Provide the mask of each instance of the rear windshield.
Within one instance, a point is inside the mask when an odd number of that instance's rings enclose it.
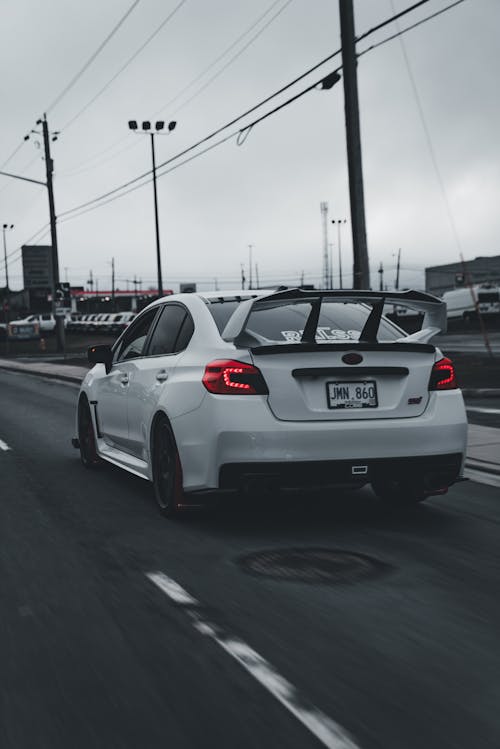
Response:
[[[207,305],[209,310],[213,317],[219,331],[219,333],[222,333],[228,321],[241,302],[252,297],[242,297],[242,298],[222,300],[210,300]]]
[[[310,302],[277,302],[252,310],[247,322],[246,331],[262,342],[289,343],[300,342],[303,331],[311,309]],[[337,341],[357,340],[371,311],[371,307],[358,304],[324,300],[322,304],[316,335],[316,343],[329,343]],[[400,338],[405,334],[382,317],[377,337],[379,341],[393,341]]]

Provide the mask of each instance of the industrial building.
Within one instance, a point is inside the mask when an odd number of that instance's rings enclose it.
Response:
[[[425,268],[425,277],[426,291],[437,296],[442,296],[444,292],[452,290],[468,282],[474,284],[489,283],[500,285],[500,255],[495,256],[481,257],[465,261],[464,265],[459,262]],[[468,278],[464,278],[464,266]]]

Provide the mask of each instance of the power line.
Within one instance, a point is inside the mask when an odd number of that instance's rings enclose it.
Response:
[[[153,116],[157,115],[176,101],[218,63],[268,15],[282,0],[273,0],[270,6],[241,34],[220,54],[173,97],[158,110],[157,110]],[[286,4],[273,17],[252,39],[242,50],[238,53],[195,94],[189,101],[200,93],[206,86],[226,69],[241,53],[247,49],[250,45],[285,8],[292,0],[287,0]],[[125,151],[129,150],[138,144],[137,138],[133,143],[128,142],[126,146],[98,163],[69,173],[69,175],[76,174],[96,168],[100,166],[104,163],[117,157]],[[125,136],[85,161],[80,163],[80,167],[84,166],[113,149],[125,141],[129,141],[129,137]],[[181,109],[189,102],[186,102],[179,108]]]
[[[24,145],[24,141],[23,139],[16,147],[12,152],[8,158],[0,165],[0,170],[4,169],[12,159],[22,147]]]
[[[339,48],[296,78],[259,102],[241,114],[174,156],[158,165],[158,169],[178,159],[202,145],[241,120],[284,92],[309,75],[341,52]],[[147,171],[113,189],[79,205],[69,209],[58,215],[65,216],[105,199],[119,192],[152,174],[152,169]],[[365,38],[410,12],[430,1],[428,0],[421,0],[411,6],[385,20],[358,37],[357,41]],[[293,97],[284,104],[291,103],[320,83],[320,81],[305,89],[299,96]],[[242,129],[246,130],[266,118],[265,115]],[[269,116],[284,107],[280,106],[267,114]]]
[[[407,32],[416,28],[430,20],[444,13],[465,1],[466,0],[456,0],[456,1],[413,24],[404,28],[367,48],[358,54],[358,58],[369,52],[403,35]]]
[[[134,183],[150,176],[152,172],[148,171],[114,189],[80,205],[59,214],[60,218],[67,216],[66,220],[78,217],[88,212],[122,197],[129,193],[146,185],[150,180],[138,185]],[[297,94],[245,126],[245,127],[234,132],[180,163],[157,174],[161,176],[195,159],[239,134],[249,131],[253,127],[298,99],[319,85],[324,79],[320,79]],[[323,61],[290,83],[246,112],[215,131],[200,141],[162,163],[157,167],[160,169],[185,155],[241,119],[286,89],[321,65]],[[338,54],[341,50],[337,51],[325,59],[330,59]],[[373,28],[377,30],[383,25],[387,25],[388,21]],[[417,6],[423,4],[429,0],[423,0]],[[393,18],[401,17],[401,14],[395,14]],[[127,187],[131,187],[131,190],[122,191]],[[361,38],[366,38],[368,31]],[[401,13],[409,12],[410,8]],[[342,68],[338,67],[335,73]]]
[[[157,114],[161,112],[166,108],[173,104],[178,99],[196,83],[219,62],[266,17],[272,10],[276,6],[283,0],[274,0],[269,7],[243,32],[221,53],[207,66],[187,84],[171,99],[167,102],[158,110]]]
[[[195,148],[207,140],[217,135],[224,129],[231,126],[241,119],[254,111],[293,86],[339,54],[342,50],[338,49],[333,53],[329,55],[277,91],[262,100],[237,118],[212,133],[204,139],[193,145],[191,148]],[[402,17],[430,1],[428,0],[421,0],[400,12],[390,17],[361,35],[356,41],[360,41],[401,17]],[[269,13],[276,4],[274,2],[257,21],[232,44],[220,57],[222,57],[243,37],[264,17]],[[186,90],[220,59],[219,58],[202,73],[189,84],[185,89]],[[168,103],[163,106],[158,112],[163,111],[167,106],[178,98],[184,92],[182,91]],[[102,151],[101,155],[105,153],[124,140],[122,140],[107,148]],[[123,149],[111,157],[112,158],[129,149],[129,144]],[[136,178],[137,181],[151,173],[150,171]],[[287,3],[279,12],[279,13],[286,8]],[[183,106],[188,103],[190,99],[181,106]],[[124,187],[132,183],[127,183]],[[184,151],[180,155],[184,155]],[[266,28],[269,23],[263,28]],[[276,17],[275,15],[272,20]]]
[[[60,129],[64,131],[71,125],[104,93],[107,89],[126,69],[130,65],[158,34],[188,0],[181,0],[178,4],[163,20],[146,40],[132,55],[95,95]]]
[[[212,76],[179,107],[176,112],[180,111],[195,99],[246,51],[261,35],[281,14],[293,0],[287,0],[283,6],[256,32],[238,52],[234,55]],[[170,105],[167,103],[160,111],[161,111]],[[180,94],[176,97],[177,99]]]
[[[425,136],[429,153],[442,195],[454,239],[461,256],[462,250],[461,243],[446,189],[442,175],[439,166],[433,143],[416,82],[402,36],[399,39],[403,56],[415,101]],[[391,5],[394,10],[394,2],[391,0]],[[396,19],[396,25],[400,33],[399,26]]]
[[[132,4],[107,36],[74,77],[70,81],[45,111],[49,113],[62,99],[76,83],[86,71],[111,39],[116,33],[141,0],[135,0]]]

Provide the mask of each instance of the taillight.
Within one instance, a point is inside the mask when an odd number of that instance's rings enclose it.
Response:
[[[249,364],[232,360],[216,360],[206,365],[202,383],[208,391],[215,394],[243,395],[268,394],[268,389],[264,379],[259,369]]]
[[[449,358],[445,357],[435,363],[432,370],[429,382],[429,390],[447,390],[456,389],[458,386],[455,375],[455,370],[452,362]]]

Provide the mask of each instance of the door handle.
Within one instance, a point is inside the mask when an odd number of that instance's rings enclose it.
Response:
[[[156,375],[156,380],[159,382],[165,382],[168,378],[168,372],[164,370],[160,370]]]
[[[127,374],[122,374],[119,378],[121,384],[126,385],[129,383],[129,375]]]

